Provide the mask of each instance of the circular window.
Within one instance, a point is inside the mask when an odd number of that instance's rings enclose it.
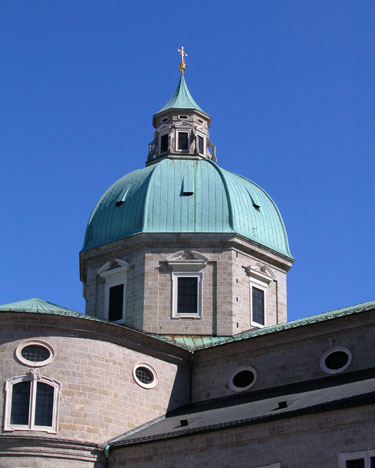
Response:
[[[188,119],[188,116],[186,115],[179,115],[179,117],[178,118],[182,120],[184,120]]]
[[[36,367],[44,366],[50,363],[54,358],[54,351],[52,347],[48,344],[44,342],[37,340],[29,340],[22,343],[17,347],[16,352],[16,356],[19,361],[27,366]]]
[[[164,118],[160,121],[163,123],[168,121],[170,119],[167,117]]]
[[[198,122],[201,124],[205,123],[202,121],[204,120],[199,119],[198,118]]]
[[[229,381],[229,386],[233,391],[240,392],[245,391],[251,388],[255,384],[257,377],[257,372],[253,367],[249,366],[244,366],[237,369],[232,374]]]
[[[332,374],[338,373],[343,371],[350,365],[352,358],[352,354],[346,347],[337,346],[329,349],[323,353],[320,360],[320,364],[321,368],[325,373]]]
[[[134,366],[133,372],[133,377],[136,383],[144,388],[153,388],[157,383],[157,376],[155,370],[149,365],[145,363],[139,363]]]

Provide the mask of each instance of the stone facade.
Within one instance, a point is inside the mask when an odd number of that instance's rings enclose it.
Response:
[[[127,275],[125,324],[150,333],[184,335],[233,335],[255,327],[251,320],[251,274],[248,270],[263,267],[269,269],[270,282],[267,287],[266,298],[266,325],[272,325],[286,321],[287,308],[286,301],[286,275],[292,263],[290,259],[236,236],[228,235],[167,234],[162,235],[143,234],[81,253],[81,279],[85,285],[86,314],[104,319],[105,302],[104,295],[105,282],[97,272],[106,262],[119,258],[131,264]],[[209,260],[202,270],[202,315],[201,319],[172,317],[172,270],[168,264],[168,257],[183,249],[201,253]]]
[[[321,356],[328,349],[338,346],[342,346],[349,349],[352,354],[352,361],[346,372],[351,372],[371,368],[374,364],[374,353],[368,352],[375,338],[373,322],[373,312],[369,312],[345,321],[341,320],[319,323],[278,333],[274,333],[197,351],[194,353],[193,392],[192,397],[193,401],[200,401],[233,395],[234,393],[229,387],[228,382],[230,377],[235,370],[243,366],[253,366],[257,372],[257,380],[251,391],[273,388],[294,383],[308,381],[326,376],[320,365]]]
[[[181,349],[176,355],[174,347],[117,326],[90,320],[56,317],[44,317],[42,326],[35,318],[27,314],[19,314],[16,318],[3,316],[0,332],[0,351],[2,358],[0,364],[0,373],[3,384],[13,377],[25,375],[31,370],[15,358],[15,351],[20,343],[29,339],[37,339],[49,344],[55,352],[55,358],[50,364],[39,368],[40,375],[57,381],[61,386],[58,408],[58,428],[56,434],[37,431],[5,431],[7,435],[26,437],[32,435],[69,440],[102,443],[124,432],[132,429],[171,410],[188,402],[190,398],[189,389],[189,354]],[[133,377],[133,368],[138,363],[145,363],[152,366],[157,375],[158,384],[155,388],[145,389],[138,385]],[[5,391],[0,393],[0,417],[4,422]]]
[[[0,375],[4,383],[13,377],[26,374],[31,370],[17,359],[15,352],[19,344],[30,339],[48,343],[56,351],[53,361],[39,369],[40,375],[59,381],[61,388],[58,409],[58,424],[56,434],[38,430],[6,431],[4,425],[5,391],[0,393],[0,416],[3,422],[0,438],[0,466],[6,468],[15,466],[29,468],[106,467],[104,448],[107,442],[190,402],[218,401],[236,395],[229,385],[229,378],[237,368],[251,365],[257,372],[256,384],[246,393],[250,399],[253,392],[328,378],[320,364],[322,353],[334,347],[344,347],[350,351],[352,358],[350,364],[340,375],[351,374],[374,368],[374,307],[359,314],[302,324],[296,327],[260,330],[240,340],[196,350],[194,354],[188,351],[127,328],[96,319],[45,315],[39,320],[32,313],[3,313],[0,334]],[[310,468],[331,468],[337,465],[338,453],[373,448],[375,415],[374,404],[360,407],[321,411],[316,414],[292,416],[275,421],[246,424],[236,427],[163,440],[148,441],[140,444],[121,446],[111,443],[108,467],[131,466],[158,466],[162,467],[195,466],[204,462],[207,466],[232,467],[262,467],[277,463],[283,468],[300,468],[301,464]],[[155,369],[158,381],[154,388],[146,389],[136,384],[132,373],[136,363],[145,363]],[[318,446],[320,455],[319,461],[314,455]]]

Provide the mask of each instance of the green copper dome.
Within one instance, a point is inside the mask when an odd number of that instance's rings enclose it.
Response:
[[[286,231],[280,214],[276,205],[266,192],[250,180],[223,169],[209,159],[170,159],[166,158],[157,163],[126,175],[113,184],[98,201],[90,217],[87,227],[83,250],[90,249],[141,233],[236,233],[291,258]]]

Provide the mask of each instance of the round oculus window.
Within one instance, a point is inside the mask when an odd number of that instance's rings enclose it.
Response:
[[[320,364],[321,368],[325,373],[332,374],[338,373],[343,371],[350,365],[352,358],[351,352],[347,348],[339,346],[329,349],[323,353],[320,360]]]
[[[249,366],[244,366],[239,368],[234,372],[233,372],[229,381],[229,386],[233,391],[240,392],[245,391],[251,388],[255,384],[257,377],[257,372],[253,367]]]
[[[178,118],[182,120],[184,120],[188,119],[188,116],[186,115],[179,115],[179,117]]]
[[[44,342],[37,340],[30,340],[22,343],[17,347],[16,352],[16,356],[19,361],[24,364],[30,367],[39,367],[44,366],[50,363],[54,358],[54,351],[52,347],[48,344]]]
[[[170,119],[167,117],[164,118],[160,121],[163,123],[168,121]]]
[[[144,388],[153,388],[157,383],[157,376],[155,370],[149,365],[145,363],[137,363],[133,370],[133,377],[137,384]]]

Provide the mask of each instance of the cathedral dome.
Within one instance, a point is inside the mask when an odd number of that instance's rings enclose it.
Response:
[[[120,240],[141,233],[231,233],[239,235],[291,258],[285,227],[277,206],[266,192],[253,182],[244,177],[223,169],[210,159],[203,158],[199,159],[166,158],[146,167],[127,174],[112,185],[98,201],[88,221],[83,250],[87,250]]]

